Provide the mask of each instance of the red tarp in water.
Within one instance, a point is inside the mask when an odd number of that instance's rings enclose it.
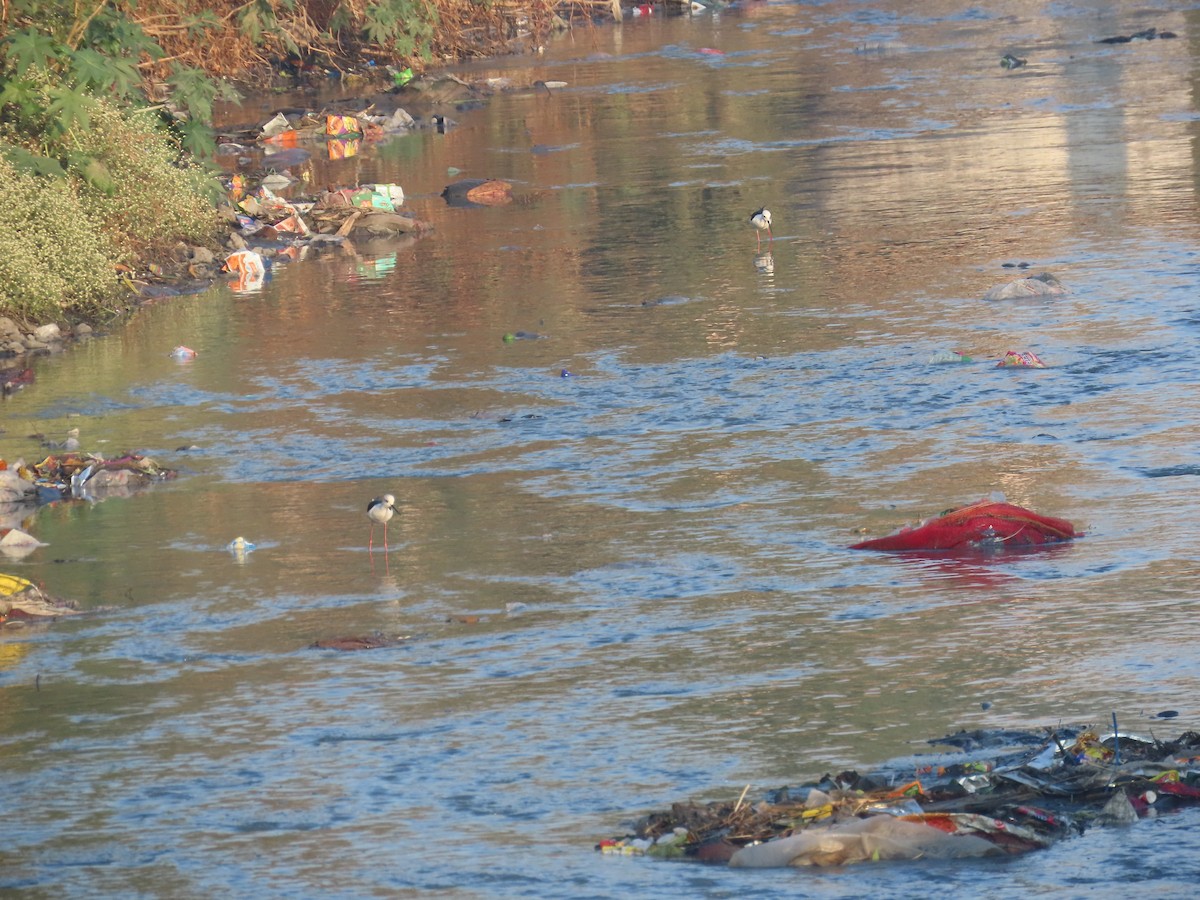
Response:
[[[916,528],[907,528],[887,537],[860,542],[850,548],[857,549],[889,551],[962,549],[994,547],[1028,547],[1065,541],[1082,536],[1067,520],[1043,516],[1013,504],[985,500],[947,512],[926,521]]]

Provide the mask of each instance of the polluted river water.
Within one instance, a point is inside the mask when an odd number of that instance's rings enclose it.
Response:
[[[541,56],[472,66],[462,77],[567,82],[558,90],[501,92],[442,133],[429,128],[296,169],[314,185],[398,182],[431,234],[378,240],[277,267],[257,292],[224,287],[148,306],[118,330],[37,362],[37,383],[4,401],[0,457],[33,459],[74,426],[86,451],[140,450],[181,475],[133,496],[43,506],[23,526],[48,545],[2,568],[99,612],[0,635],[0,728],[6,771],[0,886],[31,896],[485,897],[1020,896],[1042,894],[1190,896],[1200,869],[1200,811],[1085,832],[1042,852],[1000,860],[866,864],[839,870],[743,870],[599,855],[593,845],[674,801],[727,799],[931,749],[924,741],[958,729],[1119,721],[1132,733],[1165,737],[1198,727],[1200,318],[1195,15],[1152,3],[756,3],[685,17],[645,16],[552,39]],[[852,552],[848,545],[993,493],[1086,531],[1082,540],[1022,556],[912,556]],[[511,205],[450,209],[438,195],[456,177],[501,177],[514,185]],[[1047,270],[1069,288],[1064,296],[983,302],[989,287]],[[308,649],[315,640],[374,632],[409,636],[401,645],[354,653]],[[395,495],[387,552],[369,548],[368,499]],[[996,368],[1007,349],[1036,352],[1048,368]],[[764,205],[774,214],[760,253],[749,215]],[[1100,44],[1153,26],[1178,38]],[[971,362],[931,364],[946,349],[968,353]],[[225,549],[239,535],[257,546],[242,557]]]

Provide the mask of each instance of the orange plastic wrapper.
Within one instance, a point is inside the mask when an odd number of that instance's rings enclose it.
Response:
[[[273,224],[276,231],[308,235],[310,232],[307,226],[298,215],[293,214]]]
[[[227,271],[242,275],[261,278],[265,272],[264,261],[259,253],[249,250],[240,250],[231,254],[226,258],[224,266]]]
[[[261,255],[251,250],[240,250],[229,255],[225,261],[224,268],[238,277],[229,285],[234,292],[254,291],[260,288],[265,278],[265,264]]]
[[[335,160],[349,158],[356,156],[360,148],[361,142],[359,138],[347,139],[338,138],[328,141],[328,156],[330,160]]]
[[[1030,351],[1018,351],[1008,350],[998,364],[998,367],[1007,367],[1014,366],[1018,367],[1047,368],[1041,359],[1034,353]]]
[[[337,137],[352,134],[361,134],[362,130],[356,118],[352,116],[332,115],[328,115],[326,125],[326,134],[330,136]]]
[[[289,129],[278,134],[272,137],[264,138],[263,142],[290,148],[299,146],[299,133],[294,129]]]

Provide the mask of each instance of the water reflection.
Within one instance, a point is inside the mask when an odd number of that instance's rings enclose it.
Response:
[[[254,294],[219,291],[146,309],[127,328],[40,364],[36,389],[8,397],[0,456],[34,455],[26,434],[80,427],[90,446],[145,449],[184,476],[136,497],[42,509],[22,525],[50,545],[7,565],[61,595],[114,610],[0,642],[0,706],[13,809],[7,880],[62,894],[321,893],[335,866],[363,892],[472,890],[492,896],[775,894],[785,878],[597,859],[590,846],[629,815],[684,797],[729,796],[847,766],[868,766],[963,725],[1027,725],[1178,706],[1180,729],[1194,727],[1195,661],[1194,369],[1195,127],[1189,44],[1098,48],[1093,31],[1130,11],[1090,13],[1020,3],[1001,14],[952,6],[913,10],[835,4],[753,4],[716,15],[603,29],[555,46],[522,77],[568,82],[551,94],[501,95],[454,127],[394,137],[346,159],[293,158],[294,174],[309,184],[399,183],[432,233],[284,260]],[[845,551],[861,527],[886,527],[1000,490],[1017,503],[1072,520],[1089,534],[1071,546],[1015,557],[869,556]],[[1044,858],[954,874],[968,893],[1013,896],[1059,884]],[[1052,268],[1072,293],[1025,304],[980,302],[1014,259]],[[933,870],[880,868],[804,883],[814,895],[902,894]],[[1134,826],[1121,871],[1156,889],[1171,887],[1160,865],[1197,850],[1188,830],[1166,851]],[[440,193],[456,174],[509,180],[515,201],[502,207],[449,208]],[[364,546],[362,499],[389,491],[401,501],[386,555]],[[414,635],[404,646],[349,653],[308,651],[315,639],[376,632]],[[789,237],[748,258],[747,212],[767,201]],[[999,68],[996,29],[1033,34],[1028,75]],[[996,370],[994,353],[1033,346],[1050,367],[1037,373]],[[941,347],[970,349],[973,363],[928,365]],[[259,546],[243,560],[224,548],[240,533]],[[514,59],[478,66],[475,75],[530,64]],[[185,366],[169,356],[181,344],[199,351]]]

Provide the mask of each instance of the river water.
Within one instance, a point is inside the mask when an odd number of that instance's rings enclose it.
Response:
[[[737,896],[1116,895],[1191,896],[1200,867],[1196,811],[1066,840],[1047,852],[995,863],[869,865],[837,872],[732,870],[598,855],[592,845],[677,800],[725,799],[925,750],[924,740],[957,729],[1106,721],[1165,737],[1200,725],[1198,487],[1200,285],[1195,20],[1160,3],[839,3],[764,3],[683,18],[649,17],[553,39],[543,56],[472,67],[465,76],[567,81],[560,91],[502,93],[442,134],[428,129],[304,171],[316,184],[398,181],[433,233],[279,266],[260,292],[217,290],[144,308],[128,326],[37,364],[38,384],[4,402],[0,457],[44,454],[30,435],[78,428],[85,450],[146,452],[182,475],[135,497],[43,507],[25,526],[48,546],[3,568],[103,612],[0,636],[0,719],[6,775],[0,884],[34,897]],[[1085,529],[1086,538],[1048,552],[996,558],[911,558],[850,552],[846,545],[994,493]],[[449,209],[438,194],[455,176],[509,179],[517,201],[494,209]],[[1050,299],[983,302],[989,287],[1024,274],[1016,262],[1060,277],[1071,293]],[[403,646],[357,653],[308,650],[313,640],[376,630],[412,636]],[[389,491],[400,501],[386,552],[368,552],[367,499]],[[760,254],[747,216],[764,203],[774,212],[774,238]],[[1046,370],[995,368],[1005,349],[1037,352]],[[1177,40],[1096,44],[1152,25],[1179,33]],[[929,364],[945,348],[970,353],[971,363]],[[258,546],[241,560],[224,548],[239,534]],[[1029,60],[1017,70],[998,65],[1006,51]],[[169,356],[182,343],[199,352],[189,363]]]

